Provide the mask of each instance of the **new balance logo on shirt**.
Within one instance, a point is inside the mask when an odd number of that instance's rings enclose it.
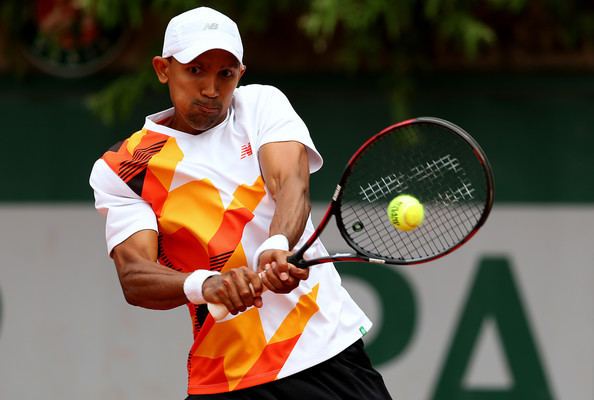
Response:
[[[252,155],[252,152],[251,143],[248,142],[247,144],[241,146],[240,160],[241,159],[243,159]]]

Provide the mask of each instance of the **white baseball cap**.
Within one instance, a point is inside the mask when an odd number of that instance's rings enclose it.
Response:
[[[238,28],[235,22],[223,14],[213,9],[206,7],[200,7],[185,12],[171,19],[166,29],[162,57],[173,57],[182,64],[188,63],[204,52],[214,49],[222,49],[234,55],[240,63],[242,63],[243,49],[242,43]]]

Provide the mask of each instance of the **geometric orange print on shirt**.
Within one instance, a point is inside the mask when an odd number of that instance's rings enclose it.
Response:
[[[240,185],[224,197],[209,179],[193,180],[172,188],[179,164],[184,155],[173,137],[142,129],[118,146],[105,153],[103,158],[113,171],[135,192],[150,204],[157,218],[159,229],[159,262],[175,270],[190,272],[196,269],[225,270],[246,265],[246,258],[241,242],[245,227],[254,217],[253,212],[266,194],[263,180],[259,175],[253,183]],[[318,285],[311,292],[302,296],[292,311],[281,321],[272,337],[267,339],[257,309],[253,308],[229,320],[217,323],[209,316],[205,306],[188,305],[193,324],[194,342],[188,358],[189,392],[193,394],[223,392],[242,388],[274,380],[284,365],[309,320],[319,310],[316,301]]]
[[[103,155],[103,158],[113,171],[136,193],[141,196],[146,182],[148,168],[150,160],[165,148],[168,142],[172,146],[168,146],[178,149],[174,138],[143,129],[135,133],[128,139],[115,145]],[[176,164],[182,156],[170,158],[171,163]]]
[[[225,208],[219,192],[208,179],[188,182],[172,190],[171,186],[178,164],[184,156],[177,144],[175,138],[143,129],[133,135],[122,144],[105,153],[103,158],[119,177],[133,190],[149,203],[156,215],[159,226],[160,262],[172,268],[183,271],[191,271],[197,268],[219,270],[246,264],[245,257],[240,243],[245,225],[253,218],[253,212],[265,194],[263,179],[259,176],[252,185],[239,185],[233,194],[230,204]]]
[[[302,295],[294,309],[285,317],[272,337],[267,340],[263,331],[258,309],[252,308],[226,321],[215,323],[212,318],[208,319],[196,340],[190,355],[193,367],[191,370],[189,392],[194,394],[224,392],[243,388],[275,380],[301,335],[310,318],[319,310],[316,300],[319,286],[317,284],[310,293]]]
[[[246,258],[240,243],[245,226],[254,216],[253,212],[265,194],[263,179],[259,176],[252,185],[241,185],[236,188],[229,203],[225,209],[219,192],[208,179],[188,182],[170,191],[161,211],[159,222],[162,250],[168,257],[173,267],[186,271],[191,271],[197,268],[215,270],[221,270],[246,265]]]

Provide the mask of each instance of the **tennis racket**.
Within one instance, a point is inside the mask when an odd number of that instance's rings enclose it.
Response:
[[[358,262],[403,265],[419,264],[440,258],[458,248],[472,237],[486,221],[494,202],[494,186],[492,170],[485,154],[477,142],[467,132],[450,122],[432,117],[423,117],[408,120],[389,126],[366,141],[354,154],[349,161],[335,190],[326,212],[314,232],[304,245],[288,258],[288,262],[300,268],[331,262]],[[423,223],[414,229],[407,231],[396,229],[388,216],[387,208],[392,199],[401,194],[413,195],[424,207]],[[335,217],[338,229],[348,246],[355,252],[334,254],[324,257],[309,259],[304,258],[305,253],[320,236],[332,217]],[[229,313],[223,304],[209,304],[209,310],[217,321]]]

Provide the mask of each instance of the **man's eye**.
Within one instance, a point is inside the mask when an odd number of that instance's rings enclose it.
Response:
[[[190,68],[190,71],[192,74],[196,74],[200,72],[200,68],[195,66]]]
[[[234,75],[232,70],[222,70],[221,73],[222,76],[226,78],[229,78],[233,76]]]

